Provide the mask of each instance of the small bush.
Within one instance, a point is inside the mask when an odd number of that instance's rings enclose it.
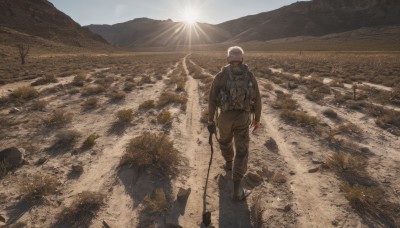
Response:
[[[83,86],[86,80],[86,73],[84,73],[82,72],[75,76],[72,82],[73,85],[81,87]]]
[[[258,196],[254,202],[253,206],[251,208],[251,221],[254,228],[262,228],[264,223],[263,218],[263,214],[265,210],[264,208],[263,210],[261,203],[262,203],[262,199],[261,196]]]
[[[116,113],[116,117],[117,117],[119,122],[128,122],[132,121],[134,117],[134,113],[132,109],[122,109],[124,110],[120,110]]]
[[[146,197],[144,199],[144,204],[146,208],[149,212],[153,214],[155,213],[159,214],[163,212],[167,211],[168,207],[168,202],[165,194],[163,189],[156,189],[152,197],[149,196],[151,195],[146,195]]]
[[[48,75],[46,76],[41,78],[31,83],[31,86],[35,86],[48,84],[53,83],[57,83],[58,81],[54,75]]]
[[[95,134],[91,134],[91,135],[87,137],[85,141],[83,142],[82,147],[84,149],[89,149],[93,147],[96,143],[96,139],[100,137],[99,136]]]
[[[314,128],[318,125],[320,121],[317,117],[311,116],[304,112],[296,112],[289,110],[283,110],[280,117],[287,121],[293,122],[298,125],[309,128]]]
[[[178,150],[174,148],[173,143],[166,134],[160,134],[145,132],[139,136],[130,140],[126,147],[126,151],[122,158],[120,163],[121,165],[130,164],[141,169],[146,169],[152,167],[159,172],[164,175],[174,174],[179,163],[180,159]]]
[[[157,116],[157,119],[158,123],[163,124],[167,124],[172,122],[172,117],[171,113],[167,110],[163,111]]]
[[[23,86],[25,87],[20,87],[14,90],[10,95],[13,98],[24,100],[29,100],[35,98],[39,95],[39,92],[34,88],[30,86]]]
[[[281,184],[286,183],[287,179],[285,175],[280,172],[276,172],[278,173],[274,173],[274,175],[272,177],[272,181],[275,183],[279,183]]]
[[[36,200],[41,199],[45,196],[50,195],[55,193],[59,184],[56,178],[52,176],[44,174],[35,174],[34,176],[22,178],[18,183],[19,184],[18,188],[18,192],[26,199],[31,200]]]
[[[101,85],[88,85],[90,86],[86,86],[81,90],[81,94],[85,96],[97,94],[101,93],[105,91],[105,87]]]
[[[63,127],[72,122],[72,120],[73,114],[67,112],[63,110],[55,110],[48,118],[44,119],[44,125],[48,127],[57,128]]]
[[[264,88],[268,91],[273,91],[274,89],[273,85],[270,83],[266,83],[264,86]]]
[[[328,157],[326,164],[332,169],[339,173],[347,172],[352,173],[361,173],[365,172],[366,169],[368,164],[368,160],[360,156],[354,156],[350,154],[339,152],[341,153],[335,153]]]
[[[276,109],[292,110],[296,110],[298,106],[298,105],[297,101],[293,99],[288,95],[278,95],[277,99],[271,104],[272,107]]]
[[[116,91],[112,92],[109,94],[108,95],[112,101],[118,101],[124,99],[126,95],[124,92],[120,91]]]
[[[43,111],[46,107],[48,105],[48,101],[44,100],[34,100],[32,103],[31,108],[32,110],[37,111]]]
[[[83,108],[86,109],[92,109],[96,107],[98,102],[98,99],[96,97],[92,97],[88,99],[82,103]]]
[[[73,88],[69,90],[68,93],[68,94],[73,95],[78,93],[81,91],[77,88]]]
[[[68,223],[69,227],[89,227],[93,218],[95,217],[97,213],[104,204],[105,199],[105,195],[98,192],[85,191],[78,194],[70,206],[66,208],[59,214],[58,219],[59,223],[62,224]],[[54,226],[57,227],[57,225]]]
[[[345,134],[353,136],[358,136],[362,135],[362,131],[359,127],[352,123],[345,123],[347,124],[342,124],[338,126],[337,131],[343,134]]]
[[[186,104],[187,102],[187,98],[178,94],[171,92],[165,92],[159,96],[158,105],[162,107],[166,106],[166,105],[175,103],[182,104]]]
[[[133,90],[136,86],[136,84],[132,82],[126,82],[124,86],[124,91],[129,92]]]
[[[330,109],[327,109],[323,111],[323,115],[331,119],[338,119],[338,115],[337,114],[334,110]]]
[[[138,109],[141,110],[147,110],[155,107],[155,103],[154,100],[147,100],[140,104]]]
[[[62,130],[56,134],[56,138],[55,145],[56,147],[69,148],[73,146],[78,141],[81,136],[81,135],[78,131],[74,130]]]
[[[324,94],[321,93],[316,91],[309,91],[311,92],[307,92],[305,96],[306,98],[307,99],[314,102],[319,102],[323,100],[324,98]]]
[[[154,82],[152,81],[150,76],[148,75],[144,75],[146,76],[142,76],[141,80],[139,81],[139,85],[148,84],[150,84]]]
[[[176,91],[180,92],[184,92],[185,90],[185,82],[179,82],[175,85],[177,86]]]
[[[357,185],[357,184],[352,186],[348,183],[347,182],[343,182],[341,188],[344,193],[345,193],[345,197],[350,203],[353,207],[358,208],[361,206],[369,206],[367,205],[371,203],[373,204],[381,200],[383,200],[382,199],[384,195],[382,190],[377,187],[369,187]]]

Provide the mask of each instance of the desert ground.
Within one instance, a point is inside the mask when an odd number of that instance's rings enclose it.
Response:
[[[0,156],[0,227],[202,227],[203,196],[210,156],[210,148],[206,123],[208,91],[214,77],[226,63],[225,52],[172,53],[130,53],[108,54],[42,55],[28,56],[26,65],[20,65],[17,59],[6,59],[0,65],[0,150],[14,147],[23,154],[23,158],[12,159],[13,164]],[[256,76],[262,96],[261,127],[251,134],[248,172],[242,183],[251,193],[244,202],[231,201],[233,186],[231,174],[222,168],[224,162],[214,138],[214,154],[206,196],[206,209],[211,212],[212,227],[400,227],[400,139],[400,54],[393,52],[245,52],[245,62]]]

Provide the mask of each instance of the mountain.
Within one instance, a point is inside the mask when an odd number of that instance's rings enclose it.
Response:
[[[210,44],[239,43],[278,40],[284,42],[283,39],[293,37],[319,37],[331,34],[337,34],[368,27],[375,28],[389,26],[396,26],[389,29],[392,30],[400,29],[395,25],[400,25],[400,0],[311,0],[313,1],[297,2],[272,11],[243,17],[215,25],[198,23],[197,27],[199,32],[197,37],[192,31],[192,45],[200,46]],[[90,30],[102,36],[109,42],[122,48],[135,49],[146,47],[171,47],[188,44],[190,29],[185,24],[168,20],[161,21],[144,18],[140,18],[128,22],[112,25],[93,25],[87,26]],[[379,35],[380,39],[385,37]],[[353,33],[356,35],[361,33]]]
[[[4,40],[11,40],[17,37],[23,40],[32,40],[32,37],[41,38],[36,40],[45,40],[59,43],[60,45],[78,47],[109,47],[108,43],[100,36],[92,32],[88,29],[82,27],[68,16],[55,8],[51,3],[46,0],[0,0],[0,34]],[[8,39],[3,37],[7,35]]]
[[[195,25],[191,26],[181,22],[175,22],[171,20],[155,20],[147,18],[139,18],[130,21],[113,25],[89,25],[88,28],[92,31],[102,36],[110,43],[123,48],[132,48],[144,46],[152,47],[163,46],[171,47],[188,44],[190,39],[191,44],[217,43],[225,41],[229,38],[229,34],[216,26],[204,23],[198,23]]]
[[[242,42],[258,40],[263,41],[288,37],[305,36],[320,36],[333,33],[339,33],[366,27],[396,25],[400,24],[400,0],[314,0],[307,2],[298,2],[273,11],[248,16],[218,24],[218,27],[232,34],[231,41]]]

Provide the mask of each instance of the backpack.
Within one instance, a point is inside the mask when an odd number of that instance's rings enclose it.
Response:
[[[254,108],[256,97],[255,86],[252,81],[250,77],[250,72],[247,65],[243,64],[235,65],[230,64],[225,66],[222,70],[228,77],[225,87],[220,90],[218,98],[218,106],[221,110],[221,112],[224,112],[232,110],[241,110],[249,112],[254,112]]]

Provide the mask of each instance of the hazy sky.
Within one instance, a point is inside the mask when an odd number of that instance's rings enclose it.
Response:
[[[248,15],[269,11],[296,2],[296,0],[147,0],[143,1],[135,0],[49,0],[59,9],[71,17],[76,21],[82,25],[95,24],[113,24],[123,22],[141,17],[164,20],[169,18],[175,21],[183,21],[183,17],[187,17],[187,10],[191,8],[193,12],[188,14],[196,14],[197,21],[215,24]]]

